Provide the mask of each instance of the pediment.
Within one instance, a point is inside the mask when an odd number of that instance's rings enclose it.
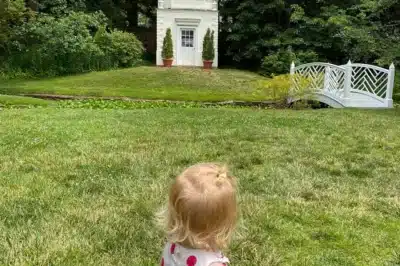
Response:
[[[201,20],[202,19],[186,18],[175,18],[175,21],[177,25],[182,25],[187,26],[185,25],[198,26],[200,24]]]

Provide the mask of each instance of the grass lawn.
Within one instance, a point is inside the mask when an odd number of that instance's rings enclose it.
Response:
[[[52,104],[53,104],[53,102],[34,98],[17,96],[9,95],[1,95],[0,93],[0,106],[48,106]]]
[[[190,109],[106,110],[102,111],[43,108],[44,109],[0,110],[0,265],[158,265],[164,240],[152,223],[153,214],[166,199],[169,181],[185,167],[201,161],[224,161],[229,163],[240,181],[240,201],[242,212],[240,235],[233,242],[228,253],[233,265],[249,266],[260,265],[400,265],[400,109],[375,111],[351,110],[288,111]],[[74,77],[57,80],[67,82]]]
[[[193,68],[174,68],[170,69],[153,67],[138,67],[128,69],[116,70],[104,72],[95,72],[82,75],[62,77],[58,78],[35,80],[14,80],[2,81],[0,84],[0,93],[7,94],[20,94],[45,93],[50,94],[119,97],[128,97],[146,99],[181,100],[190,101],[209,101],[242,100],[248,101],[259,100],[267,100],[268,96],[257,88],[257,83],[264,78],[254,73],[235,70],[221,70],[205,71],[201,69]]]

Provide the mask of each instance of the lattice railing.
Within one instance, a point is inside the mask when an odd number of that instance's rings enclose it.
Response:
[[[316,65],[305,65],[300,67],[296,69],[294,73],[293,80],[294,90],[297,91],[303,90],[306,88],[301,88],[302,84],[301,79],[306,78],[304,79],[308,79],[310,83],[308,85],[310,90],[319,90],[323,89],[324,83],[324,78],[325,66],[314,64]]]
[[[342,97],[343,95],[345,83],[345,68],[334,65],[325,63],[312,63],[310,64],[302,65],[296,68],[292,68],[291,73],[293,78],[292,79],[293,88],[294,92],[301,91],[306,89],[312,91],[323,91],[332,95],[333,96]],[[308,88],[302,88],[303,85],[300,81],[304,78],[309,79]]]
[[[315,92],[322,93],[345,103],[349,103],[352,97],[358,97],[357,100],[362,101],[359,95],[366,95],[379,101],[385,103],[389,108],[392,104],[392,98],[394,83],[395,68],[393,64],[387,69],[371,65],[361,64],[353,64],[349,61],[347,65],[341,66],[325,63],[313,63],[297,66],[296,68],[293,62],[290,71],[292,78],[292,92],[294,93],[307,89]],[[304,84],[300,82],[305,78],[309,80],[308,88],[303,88]]]
[[[346,75],[345,70],[337,67],[333,67],[327,66],[325,72],[325,80],[324,91],[334,96],[341,98],[344,96],[345,81]]]
[[[388,70],[374,66],[361,64],[353,64],[352,67],[351,86],[351,90],[364,92],[375,96],[381,98],[385,99],[387,92],[389,77],[389,70]]]

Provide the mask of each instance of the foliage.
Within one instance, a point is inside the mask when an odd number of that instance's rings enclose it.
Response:
[[[209,47],[209,52],[208,52],[210,56],[210,59],[211,57],[213,61],[215,58],[215,33],[214,29],[211,33]]]
[[[33,22],[25,24],[15,35],[15,42],[8,62],[11,68],[20,68],[40,74],[45,73],[55,75],[85,72],[96,68],[98,60],[101,58],[101,51],[98,46],[94,44],[91,32],[91,28],[104,24],[104,18],[99,14],[91,15],[73,12],[69,15],[58,19],[47,15],[41,15]]]
[[[278,52],[270,54],[263,59],[261,67],[262,73],[269,76],[273,74],[281,74],[288,73],[291,63],[296,61],[296,56],[294,52],[290,49],[286,49],[288,50],[279,50]]]
[[[290,99],[302,99],[305,97],[312,100],[311,92],[309,88],[310,80],[305,78],[301,76],[296,77],[298,88],[294,91],[292,81],[293,77],[289,74],[282,75],[274,76],[270,79],[260,80],[257,85],[260,90],[264,93],[266,98],[279,102],[285,105],[290,103]]]
[[[35,6],[37,11],[49,14],[53,16],[60,17],[64,16],[73,11],[85,11],[86,9],[86,3],[84,3],[88,1],[82,0],[36,0],[37,5]]]
[[[400,75],[399,70],[397,70],[395,79],[395,83],[393,95],[393,100],[400,103]]]
[[[211,32],[210,28],[208,28],[206,33],[204,37],[203,43],[203,47],[202,56],[203,60],[209,61],[213,61],[215,57],[214,37],[214,31]]]
[[[206,58],[207,52],[209,45],[211,32],[210,28],[208,28],[204,37],[203,40],[202,56],[203,60],[207,60],[204,58]]]
[[[138,64],[141,60],[143,55],[144,49],[142,43],[133,34],[117,30],[114,30],[111,34],[112,45],[111,46],[112,52],[112,56],[117,63],[117,66],[122,67],[130,67]]]
[[[219,2],[220,6],[221,20],[220,44],[222,57],[220,61],[246,68],[257,69],[266,56],[276,55],[273,61],[290,47],[296,55],[301,51],[317,53],[319,59],[333,63],[339,64],[346,63],[350,58],[353,62],[372,63],[387,67],[393,60],[396,64],[400,59],[400,16],[396,10],[400,10],[400,2],[396,0],[379,1],[371,0],[347,1],[329,1],[325,0],[317,1],[291,1],[287,0],[281,1],[228,0]],[[278,64],[272,63],[268,68],[268,73],[282,73],[282,67]]]
[[[293,61],[296,65],[318,61],[318,56],[315,52],[311,51],[298,51],[296,55],[289,46],[289,48],[285,50],[279,50],[275,53],[270,54],[263,59],[261,67],[261,72],[265,75],[270,76],[274,74],[283,74],[288,73],[291,64]]]
[[[141,60],[143,55],[144,49],[142,44],[136,37],[136,36],[130,33],[124,32],[117,30],[113,30],[110,34],[106,31],[105,27],[100,27],[96,34],[94,38],[95,43],[101,48],[105,55],[111,62],[112,66],[117,67],[130,67],[138,64]]]
[[[10,44],[14,29],[23,24],[25,20],[29,18],[30,14],[26,8],[25,9],[25,4],[24,0],[1,0],[0,3],[0,59],[8,49],[8,47]]]
[[[110,40],[107,47],[104,42],[105,29],[107,18],[101,13],[86,14],[81,12],[70,12],[69,14],[58,18],[44,14],[40,15],[33,21],[24,24],[15,31],[12,44],[9,48],[9,55],[7,56],[6,67],[16,72],[19,69],[39,75],[58,75],[79,73],[96,70],[108,69],[112,67],[120,67],[131,66],[140,61],[142,57],[143,50],[142,45],[133,34],[123,32],[115,30],[110,34],[106,34]]]
[[[173,44],[171,30],[169,27],[166,32],[166,36],[164,37],[162,51],[162,58],[165,59],[171,59],[174,57],[173,50]]]

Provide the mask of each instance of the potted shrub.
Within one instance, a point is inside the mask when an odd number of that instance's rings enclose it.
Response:
[[[166,36],[164,37],[162,51],[162,55],[164,67],[171,67],[173,62],[173,44],[172,39],[171,30],[169,27],[166,32]]]
[[[203,45],[203,54],[202,52],[203,63],[204,69],[211,69],[213,64],[213,61],[215,57],[214,38],[214,31],[211,32],[209,28],[204,38]]]

